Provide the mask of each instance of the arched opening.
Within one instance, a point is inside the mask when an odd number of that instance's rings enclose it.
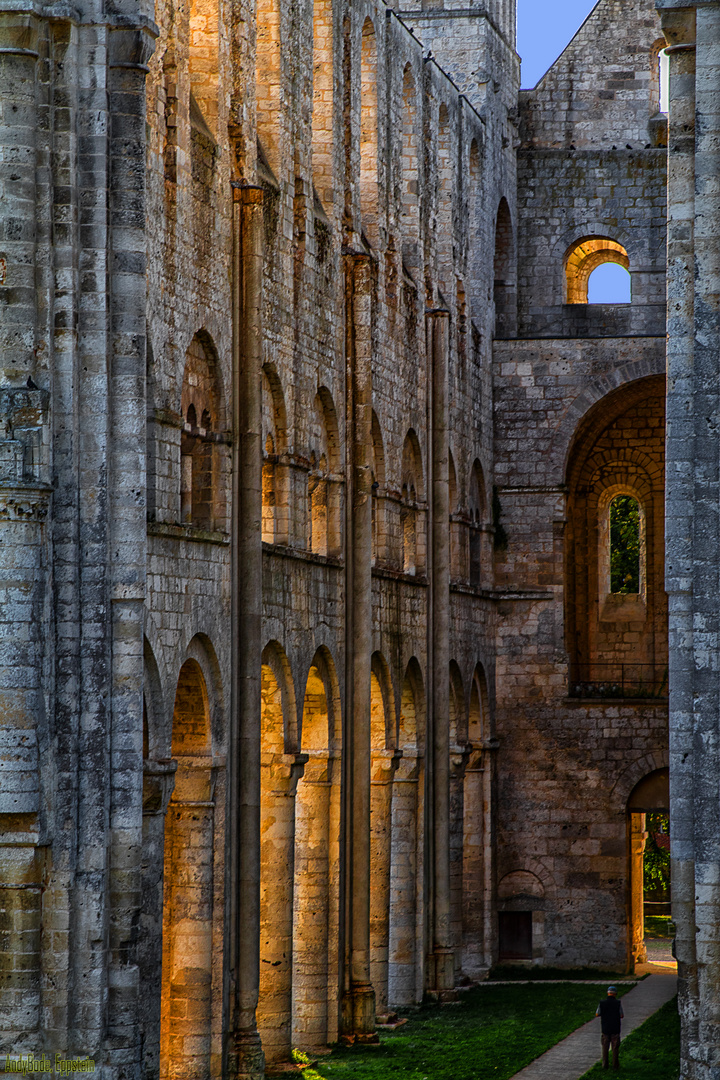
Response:
[[[166,1078],[191,1076],[209,1080],[211,1069],[211,1037],[214,792],[208,694],[202,671],[196,659],[187,659],[180,670],[174,704],[171,753],[177,764],[174,790],[166,813],[164,843],[163,929],[160,1077]]]
[[[336,415],[332,398],[327,388],[323,387],[316,394],[311,428],[310,471],[308,479],[309,517],[309,549],[317,554],[326,555],[337,555],[341,548],[341,509],[340,484],[338,475],[339,459],[339,435]]]
[[[670,944],[670,817],[669,770],[665,768],[651,772],[636,785],[627,801],[630,892],[628,918],[629,925],[628,942],[631,971],[635,964],[655,959],[665,964],[672,963]]]
[[[225,421],[217,360],[211,344],[206,335],[198,334],[193,339],[187,352],[181,398],[181,413],[184,421],[181,439],[181,483],[180,498],[182,523],[206,530],[226,529],[227,454],[222,439]]]
[[[567,644],[571,659],[571,695],[582,697],[663,697],[667,692],[667,599],[664,589],[664,475],[665,393],[663,376],[639,380],[609,395],[591,409],[580,426],[568,456],[568,524],[566,530],[566,564]]]
[[[281,125],[286,113],[283,98],[283,85],[281,23],[280,5],[277,0],[258,0],[257,6],[256,73],[256,110],[258,141],[274,175],[280,178],[280,150],[282,134]]]
[[[377,45],[374,24],[368,16],[362,26],[361,47],[360,143],[360,198],[362,226],[367,238],[372,245],[377,246],[379,237],[378,130]]]
[[[287,424],[285,404],[281,383],[273,366],[267,364],[263,366],[262,387],[262,433],[263,455],[262,478],[262,538],[264,542],[284,544],[289,541],[289,476],[286,456],[287,452]]]
[[[387,563],[388,556],[387,545],[388,541],[386,527],[386,506],[387,498],[385,474],[385,456],[381,428],[376,414],[373,409],[372,418],[372,560],[373,565]]]
[[[312,162],[313,180],[317,194],[325,207],[332,207],[334,200],[333,137],[334,88],[334,50],[332,5],[331,0],[313,0],[313,106],[312,129]]]
[[[401,695],[398,738],[398,749],[402,754],[393,777],[391,816],[391,869],[390,884],[388,998],[391,1007],[400,1007],[420,1002],[423,993],[422,976],[423,920],[424,762],[425,698],[422,677],[417,659],[413,658],[406,669]]]
[[[391,744],[393,740],[389,729],[394,723],[395,713],[389,669],[382,655],[376,652],[372,658],[371,685],[371,810],[370,973],[376,999],[376,1012],[380,1017],[388,1012],[389,907],[390,903],[391,843],[391,802],[393,774],[396,762]]]
[[[324,653],[317,653],[309,670],[304,697],[300,748],[308,757],[302,777],[298,782],[295,803],[295,842],[293,920],[292,1020],[293,1044],[305,1050],[321,1048],[337,1038],[338,1008],[339,823],[340,817],[339,776],[338,699],[337,688]]]
[[[424,573],[425,565],[425,548],[424,513],[420,505],[422,501],[422,466],[419,443],[415,432],[411,429],[406,436],[403,449],[400,518],[402,545],[402,567],[405,574],[412,576]]]
[[[474,460],[468,488],[469,530],[468,528],[469,580],[471,585],[479,586],[482,582],[483,568],[485,559],[484,544],[487,519],[485,485],[482,467],[478,459]]]
[[[632,302],[632,288],[631,277],[627,269],[617,263],[607,262],[593,270],[590,274],[588,280],[588,304],[628,304]]]
[[[406,268],[411,272],[419,268],[420,217],[418,163],[417,100],[416,83],[409,63],[405,69],[403,77],[402,142],[401,164],[402,172],[401,194],[402,198],[401,211],[401,227],[403,242],[402,252]]]
[[[267,1062],[288,1061],[292,1046],[292,982],[293,880],[295,812],[294,800],[298,774],[297,768],[288,768],[286,754],[286,728],[293,730],[294,718],[285,714],[294,712],[294,700],[289,662],[277,643],[268,645],[263,654],[261,693],[261,807],[260,976],[257,1021]]]
[[[567,304],[582,304],[602,302],[630,302],[631,294],[625,290],[629,289],[629,257],[625,248],[617,242],[607,237],[588,237],[576,242],[567,252],[565,258],[566,300]],[[616,267],[608,272],[612,275],[620,274],[622,287],[619,292],[617,281],[605,281],[605,292],[597,291],[591,302],[588,294],[590,278],[594,271],[610,263]],[[605,297],[613,295],[622,297],[627,295],[628,299],[606,300]],[[597,279],[598,290],[603,285],[601,277]]]
[[[495,338],[509,338],[515,336],[517,329],[517,305],[516,262],[514,234],[511,212],[507,200],[502,197],[497,213],[495,237],[494,280]]]
[[[448,455],[450,528],[450,572],[451,580],[460,580],[465,577],[464,568],[464,561],[462,555],[464,526],[459,509],[457,482],[457,477],[453,455],[449,450]]]

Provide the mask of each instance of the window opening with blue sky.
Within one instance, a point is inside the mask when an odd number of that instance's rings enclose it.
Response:
[[[523,88],[533,88],[558,58],[596,6],[596,0],[552,0],[552,17],[548,17],[548,5],[537,0],[518,0],[517,49],[522,61],[521,82]],[[607,262],[593,270],[588,281],[588,303],[631,303],[631,278],[627,270],[617,263]],[[657,108],[667,112],[667,57],[661,52],[658,61],[660,68],[660,99]]]

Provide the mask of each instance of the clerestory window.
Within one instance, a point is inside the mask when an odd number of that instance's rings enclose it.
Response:
[[[641,589],[641,513],[638,501],[630,495],[623,494],[615,497],[609,505],[610,577],[610,592],[614,594],[639,594]]]

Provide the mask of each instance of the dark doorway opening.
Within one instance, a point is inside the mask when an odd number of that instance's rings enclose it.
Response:
[[[499,912],[499,960],[532,960],[532,912]]]

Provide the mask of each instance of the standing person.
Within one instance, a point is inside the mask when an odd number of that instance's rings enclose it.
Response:
[[[607,991],[607,997],[599,1003],[596,1013],[601,1019],[601,1027],[602,1065],[603,1069],[609,1069],[609,1050],[612,1046],[613,1070],[619,1070],[619,1051],[621,1039],[621,1024],[624,1014],[621,1003],[617,998],[617,990],[615,986],[610,986]]]

